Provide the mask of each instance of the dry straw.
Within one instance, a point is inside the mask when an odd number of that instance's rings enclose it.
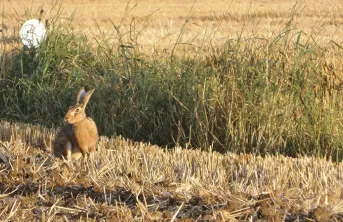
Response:
[[[238,155],[177,148],[165,149],[145,143],[132,142],[121,137],[113,138],[101,137],[95,157],[85,165],[82,161],[69,163],[53,158],[50,146],[57,130],[32,125],[12,124],[2,121],[0,125],[1,150],[6,159],[2,158],[2,170],[0,175],[3,182],[1,189],[4,210],[1,214],[0,218],[43,217],[56,220],[66,218],[71,221],[77,218],[109,220],[113,218],[129,221],[134,220],[172,220],[190,218],[197,219],[246,221],[255,219],[284,220],[311,218],[324,221],[329,218],[338,220],[342,219],[343,199],[342,201],[343,164],[319,158],[304,157],[292,158],[281,156],[267,156],[263,157],[247,154]]]

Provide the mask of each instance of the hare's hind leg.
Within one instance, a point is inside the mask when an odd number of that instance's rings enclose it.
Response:
[[[91,145],[89,149],[89,153],[90,151],[91,153],[96,151],[96,145]]]

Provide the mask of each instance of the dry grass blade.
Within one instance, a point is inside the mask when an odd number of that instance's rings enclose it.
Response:
[[[176,218],[182,208],[184,204],[184,201],[179,207],[178,209],[173,216],[171,220],[171,222],[173,222]]]
[[[0,198],[3,198],[9,196],[14,193],[19,189],[17,188],[12,191],[8,193],[4,194],[0,194]]]
[[[9,221],[11,217],[12,218],[13,217],[19,208],[21,204],[20,202],[17,206],[17,200],[15,200],[15,201],[12,206],[12,207],[8,216],[5,220],[5,221]]]

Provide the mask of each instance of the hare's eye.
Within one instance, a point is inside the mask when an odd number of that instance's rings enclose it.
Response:
[[[75,113],[79,113],[80,112],[80,108],[77,108],[75,111]]]

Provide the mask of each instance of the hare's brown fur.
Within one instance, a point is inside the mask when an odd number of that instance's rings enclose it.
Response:
[[[81,89],[77,97],[76,103],[77,104],[69,108],[64,118],[67,124],[63,126],[57,134],[54,143],[54,155],[57,157],[63,157],[68,160],[70,159],[74,160],[78,159],[82,156],[84,157],[89,154],[95,151],[98,140],[98,131],[95,122],[91,118],[86,116],[85,109],[90,97],[94,91],[94,89],[88,92],[84,91],[84,89]]]

